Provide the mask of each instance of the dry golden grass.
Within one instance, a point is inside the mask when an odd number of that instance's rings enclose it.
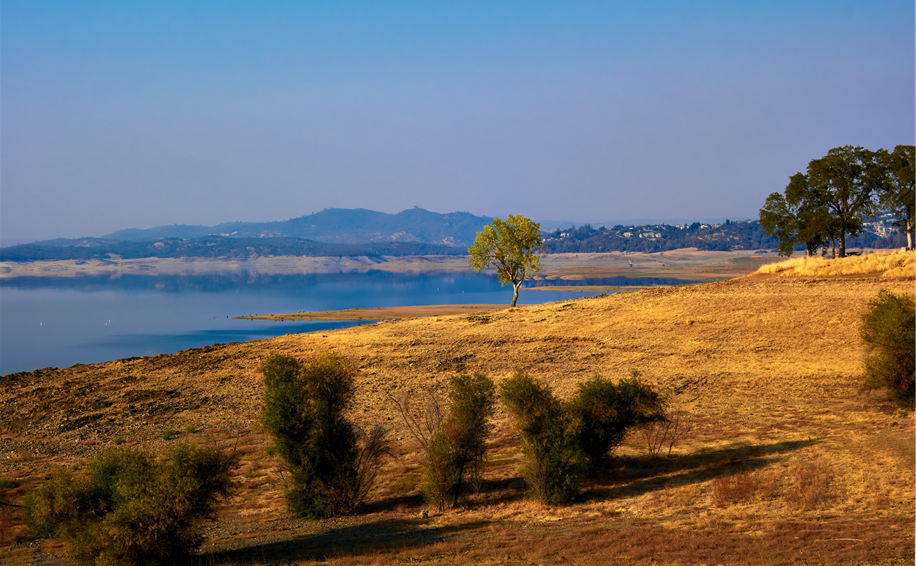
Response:
[[[897,251],[875,253],[862,256],[852,256],[844,258],[828,259],[821,257],[806,257],[790,259],[779,263],[767,264],[758,269],[757,274],[772,274],[777,273],[782,277],[827,277],[877,274],[885,278],[916,279],[916,252]]]
[[[165,448],[160,432],[167,427],[182,431],[193,425],[199,433],[178,433],[184,440],[233,447],[242,453],[238,490],[208,532],[202,564],[392,564],[415,562],[470,564],[755,564],[912,563],[916,456],[913,414],[900,412],[879,393],[861,390],[863,348],[857,334],[860,316],[881,289],[913,296],[911,281],[819,276],[815,279],[747,278],[687,287],[673,287],[494,312],[422,318],[198,349],[171,355],[4,376],[0,397],[0,474],[33,486],[59,467],[109,447],[118,434],[148,450]],[[517,438],[504,413],[497,413],[485,489],[469,499],[469,507],[420,519],[419,456],[389,403],[390,395],[444,385],[453,372],[483,371],[500,383],[518,366],[549,382],[562,397],[572,395],[578,383],[597,373],[617,379],[636,369],[657,386],[669,389],[692,426],[667,458],[649,458],[641,435],[633,433],[619,450],[615,468],[588,480],[574,505],[552,509],[525,500]],[[304,358],[330,349],[349,357],[361,367],[354,419],[363,424],[387,422],[397,443],[397,458],[384,463],[381,483],[358,515],[317,522],[293,521],[284,515],[282,467],[256,426],[263,390],[259,365],[273,351]],[[21,563],[52,563],[61,548],[48,541],[9,549]],[[5,531],[20,531],[5,518]]]

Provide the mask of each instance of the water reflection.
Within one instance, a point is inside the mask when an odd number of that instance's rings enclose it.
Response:
[[[78,363],[94,363],[125,357],[170,353],[217,343],[249,341],[292,333],[310,332],[353,326],[365,322],[291,321],[286,322],[234,320],[238,316],[274,313],[439,304],[509,304],[512,294],[510,286],[501,286],[494,275],[450,272],[411,274],[371,271],[364,273],[273,275],[243,272],[178,276],[146,275],[55,277],[27,277],[0,280],[0,374],[51,366],[65,367]],[[520,294],[519,304],[535,304],[591,296],[599,293],[559,291]],[[654,283],[620,278],[575,280],[531,281],[538,286],[621,285]]]

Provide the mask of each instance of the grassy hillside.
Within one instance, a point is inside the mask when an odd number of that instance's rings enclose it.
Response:
[[[743,278],[693,286],[665,288],[499,311],[393,321],[349,329],[288,336],[253,343],[221,345],[174,354],[3,376],[0,394],[0,477],[16,479],[18,487],[0,488],[0,498],[14,499],[55,470],[113,445],[116,435],[147,449],[164,450],[163,430],[170,427],[186,440],[234,448],[243,454],[236,496],[220,510],[220,521],[209,529],[202,564],[419,563],[552,564],[634,563],[657,564],[912,563],[914,548],[914,417],[860,386],[864,351],[856,334],[861,314],[881,289],[914,295],[912,278],[881,278],[878,273],[789,277],[761,273]],[[455,372],[484,371],[500,383],[518,366],[549,382],[563,397],[594,373],[618,379],[636,368],[652,383],[671,391],[689,429],[668,457],[648,458],[641,434],[628,437],[611,472],[589,480],[574,505],[548,509],[524,499],[517,436],[503,412],[497,415],[486,488],[467,508],[420,519],[418,454],[394,413],[388,396],[442,384]],[[292,520],[284,514],[280,469],[255,421],[261,406],[260,363],[273,351],[303,357],[331,349],[346,355],[360,366],[356,421],[388,423],[398,441],[398,458],[387,462],[381,484],[358,515],[319,522]],[[21,541],[20,516],[12,508],[0,508],[0,544],[17,543],[0,549],[0,561],[52,564],[62,548],[51,541]]]

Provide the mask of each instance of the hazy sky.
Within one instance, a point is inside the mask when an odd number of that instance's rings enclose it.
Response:
[[[912,0],[570,2],[428,1],[409,2],[100,1],[3,0],[0,16],[0,144],[0,236],[3,242],[100,235],[120,228],[288,219],[333,206],[396,212],[416,205],[439,213],[460,210],[486,215],[524,214],[535,219],[567,219],[579,222],[640,219],[755,218],[768,193],[783,190],[790,176],[833,147],[850,144],[874,149],[914,143],[914,4]]]

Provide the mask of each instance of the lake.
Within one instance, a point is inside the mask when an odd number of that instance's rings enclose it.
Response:
[[[143,275],[63,277],[25,277],[0,280],[0,375],[49,367],[68,367],[78,363],[89,364],[127,357],[155,355],[220,343],[249,341],[287,334],[347,327],[367,322],[303,321],[257,321],[233,319],[245,315],[417,305],[511,303],[512,286],[501,286],[494,275],[472,273],[402,274],[372,271],[365,273],[290,275],[271,275],[244,273],[172,276]],[[532,286],[689,284],[679,280],[617,278],[531,282]],[[519,304],[536,304],[596,295],[596,292],[531,291],[520,293]]]

